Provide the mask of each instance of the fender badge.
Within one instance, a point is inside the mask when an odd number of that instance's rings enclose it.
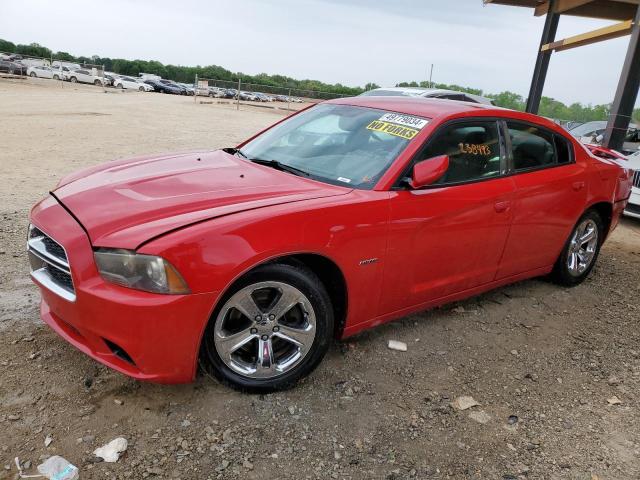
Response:
[[[365,259],[360,261],[358,265],[363,266],[375,263],[378,261],[378,258],[371,258],[369,259]]]

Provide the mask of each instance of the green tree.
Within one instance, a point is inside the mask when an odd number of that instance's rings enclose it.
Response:
[[[9,41],[3,40],[5,39],[0,39],[0,52],[11,53],[15,53],[16,49],[16,45],[13,43]]]

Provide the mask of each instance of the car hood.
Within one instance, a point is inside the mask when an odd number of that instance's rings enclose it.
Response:
[[[60,186],[52,193],[85,228],[94,246],[136,249],[143,243],[167,232],[198,222],[247,210],[323,197],[348,194],[351,189],[318,182],[255,164],[220,150],[155,157],[144,157],[127,161],[120,161],[93,168],[62,180]]]

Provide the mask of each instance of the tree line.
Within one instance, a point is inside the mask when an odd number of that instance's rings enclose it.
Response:
[[[300,80],[282,75],[262,73],[255,75],[250,75],[239,72],[232,72],[218,65],[198,66],[166,65],[156,60],[132,60],[95,56],[75,56],[67,52],[55,52],[34,42],[28,45],[14,43],[0,39],[0,52],[15,53],[23,55],[90,64],[103,65],[105,70],[128,76],[136,76],[141,72],[159,75],[163,78],[186,83],[193,82],[196,75],[200,78],[233,81],[240,79],[242,83],[256,84],[295,90],[307,90],[346,96],[358,95],[364,91],[380,87],[374,83],[368,83],[363,87],[349,87],[339,83],[331,84],[309,79]],[[597,105],[583,104],[578,102],[567,105],[550,97],[542,96],[539,114],[554,119],[584,122],[595,120],[608,120],[610,104]],[[436,83],[432,87],[455,90],[484,96],[493,100],[495,104],[501,107],[524,111],[527,100],[519,94],[507,90],[497,94],[485,93],[480,89]],[[404,87],[430,87],[429,82],[412,82],[401,82],[395,86]],[[640,109],[635,109],[633,117],[636,122],[640,121]]]

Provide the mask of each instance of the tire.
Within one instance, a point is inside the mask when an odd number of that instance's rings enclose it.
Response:
[[[58,75],[54,75],[53,78],[55,80],[59,81],[60,79]]]
[[[200,354],[200,363],[205,373],[209,373],[228,386],[243,391],[264,393],[290,388],[315,369],[327,352],[334,330],[334,315],[330,297],[320,279],[310,270],[303,266],[273,263],[261,266],[245,275],[222,297],[211,318],[203,336]],[[258,354],[261,350],[265,356],[260,362]],[[242,306],[242,312],[235,306]]]
[[[139,87],[139,89],[137,89],[141,92],[144,92],[145,91],[144,87]]]
[[[575,286],[583,282],[589,275],[597,260],[604,237],[604,224],[600,215],[594,210],[589,210],[578,220],[565,244],[552,273],[552,278],[555,283],[566,286]],[[578,236],[590,240],[577,241]]]
[[[77,83],[77,78],[75,77],[70,77],[70,80],[68,80],[72,83]]]
[[[35,72],[31,72],[30,75],[30,77],[35,78],[37,76]]]
[[[101,84],[100,80],[95,80],[94,83],[95,86],[100,86]]]

